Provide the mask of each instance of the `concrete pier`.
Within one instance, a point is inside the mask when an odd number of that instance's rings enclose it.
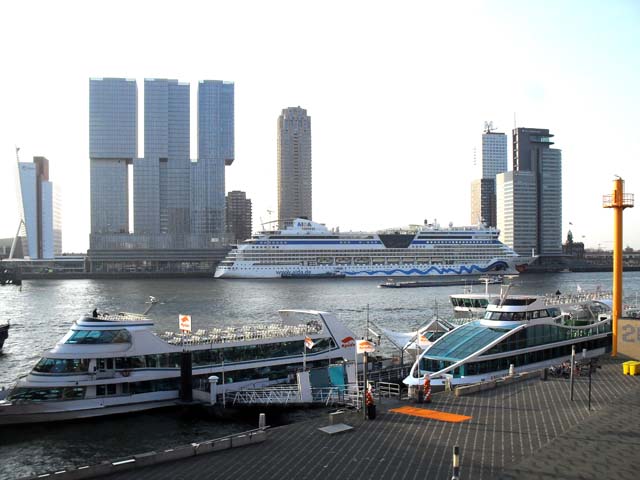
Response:
[[[202,456],[196,456],[105,477],[120,480],[137,479],[212,478],[242,480],[296,478],[314,479],[339,478],[357,478],[450,479],[452,475],[452,447],[460,446],[460,479],[591,479],[614,478],[620,480],[637,478],[637,453],[640,446],[640,417],[632,412],[640,412],[640,378],[622,375],[621,359],[602,358],[602,367],[593,375],[591,410],[588,410],[587,377],[577,377],[573,402],[569,401],[569,380],[555,378],[543,381],[533,379],[458,397],[448,392],[435,394],[430,405],[410,404],[410,406],[472,418],[457,422],[437,420],[438,416],[419,416],[391,412],[406,403],[385,398],[375,420],[364,420],[361,415],[347,413],[341,421],[356,428],[338,435],[326,435],[317,429],[330,424],[328,416],[268,430],[267,441],[247,448],[225,450]]]

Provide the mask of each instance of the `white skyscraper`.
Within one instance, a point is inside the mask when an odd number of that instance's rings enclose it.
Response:
[[[26,234],[26,243],[23,247],[24,255],[34,259],[49,259],[61,254],[62,249],[61,234],[61,217],[58,193],[49,179],[49,161],[44,157],[34,157],[33,163],[22,162],[18,163],[21,197]]]

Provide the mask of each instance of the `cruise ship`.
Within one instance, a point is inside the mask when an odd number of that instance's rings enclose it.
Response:
[[[426,348],[412,367],[410,374],[403,382],[410,386],[422,386],[425,376],[429,376],[433,385],[442,385],[447,377],[454,384],[469,384],[502,377],[508,375],[511,364],[518,373],[556,365],[569,358],[574,347],[576,352],[588,358],[602,355],[611,350],[611,296],[607,292],[583,293],[564,295],[510,295],[506,292],[500,296],[489,301],[482,319],[470,321],[446,333]]]
[[[305,310],[280,310],[280,322],[250,326],[217,328],[181,335],[170,332],[157,334],[153,331],[154,323],[150,318],[140,314],[87,315],[74,322],[67,334],[39,360],[28,375],[19,379],[13,388],[0,392],[5,396],[0,401],[0,425],[67,420],[138,411],[175,405],[179,395],[182,352],[191,352],[193,388],[208,389],[208,376],[215,375],[222,379],[219,393],[289,382],[302,368],[317,369],[342,367],[345,384],[354,382],[353,369],[347,369],[346,364],[355,358],[355,335],[328,312]],[[305,347],[307,337],[311,339],[312,348]]]
[[[509,247],[498,240],[499,230],[482,226],[464,227],[441,227],[437,222],[411,226],[405,229],[371,233],[343,233],[330,230],[323,224],[299,218],[285,223],[285,228],[261,231],[232,250],[216,269],[215,278],[265,278],[390,277],[409,277],[459,275],[477,275],[489,273],[516,274],[524,270],[534,257],[521,257]]]

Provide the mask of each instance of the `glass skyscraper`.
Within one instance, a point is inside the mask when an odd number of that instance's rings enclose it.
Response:
[[[190,161],[190,84],[168,79],[146,79],[144,83],[144,157],[137,158],[137,89],[135,80],[115,79],[91,79],[90,84],[90,126],[92,249],[100,250],[129,248],[166,249],[187,249],[210,248],[213,242],[225,241],[225,165],[231,165],[234,158],[234,83],[218,81],[201,81],[198,87],[198,160]],[[134,234],[129,236],[128,167],[133,162],[133,216]]]
[[[129,233],[128,166],[137,156],[137,86],[135,81],[121,78],[107,78],[103,79],[90,79],[89,125],[91,220],[91,234]]]
[[[144,85],[144,158],[134,159],[134,233],[139,234],[186,234],[190,232],[189,198],[190,179],[190,85],[173,80],[146,79]]]
[[[224,236],[225,228],[225,165],[232,165],[234,158],[234,83],[219,81],[200,81],[198,88],[198,161],[191,164],[191,230],[193,234],[208,236],[212,239],[219,239]]]

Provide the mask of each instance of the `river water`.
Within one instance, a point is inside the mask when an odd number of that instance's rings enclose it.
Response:
[[[142,312],[149,295],[160,300],[150,314],[155,321],[157,331],[176,330],[178,314],[192,314],[193,330],[224,325],[271,323],[276,320],[278,309],[297,308],[331,311],[358,335],[362,336],[367,316],[378,326],[398,331],[409,331],[422,324],[435,313],[445,317],[451,314],[448,295],[462,292],[462,287],[440,287],[393,289],[376,288],[383,279],[224,280],[202,279],[164,279],[160,280],[51,280],[25,281],[21,287],[5,286],[0,288],[0,323],[10,319],[11,329],[0,358],[0,385],[10,386],[16,378],[29,372],[44,351],[52,347],[67,331],[74,320],[97,307],[102,312]],[[254,428],[256,422],[184,418],[171,411],[160,411],[73,422],[0,428],[0,478],[14,478],[73,465],[89,464],[133,454],[221,436]],[[532,293],[575,292],[578,286],[584,290],[611,289],[612,273],[585,273],[525,274],[515,281],[510,293]],[[634,303],[640,288],[640,272],[624,273],[625,303]],[[392,353],[391,347],[383,344],[383,352]],[[474,286],[475,291],[482,291],[484,286]]]

